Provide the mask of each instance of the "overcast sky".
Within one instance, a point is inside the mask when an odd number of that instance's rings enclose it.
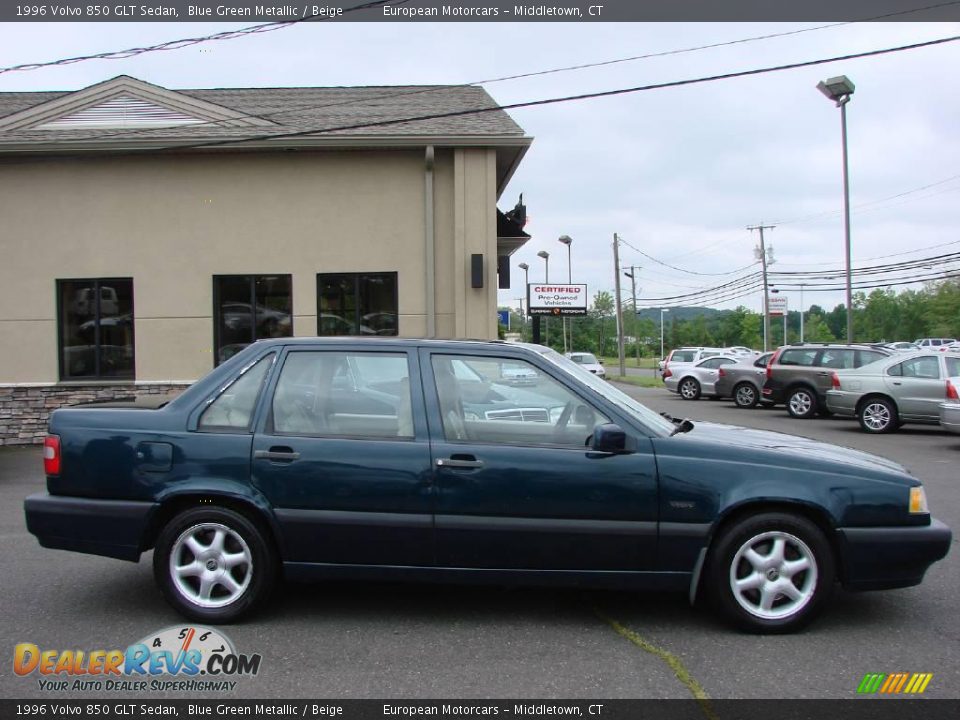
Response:
[[[513,289],[499,293],[503,304],[523,295],[520,261],[531,264],[531,281],[543,279],[539,249],[551,252],[551,279],[567,279],[566,251],[556,238],[571,235],[574,282],[588,283],[591,292],[613,288],[612,233],[659,260],[697,273],[721,273],[751,264],[756,240],[744,227],[762,222],[779,226],[766,236],[777,257],[772,270],[842,269],[843,237],[839,110],[815,89],[818,80],[845,73],[857,84],[848,110],[854,266],[880,256],[914,250],[889,262],[960,250],[960,95],[957,84],[960,42],[883,56],[745,78],[513,111],[513,116],[535,141],[499,203],[505,211],[524,193],[532,241],[513,257]],[[784,24],[337,23],[303,24],[268,33],[125,60],[97,61],[0,76],[0,91],[78,89],[123,73],[169,88],[467,83],[519,73],[690,47],[816,26]],[[501,104],[698,77],[864,51],[960,34],[960,24],[852,24],[726,47],[484,85]],[[234,24],[0,24],[0,67],[119,49],[246,26]],[[624,246],[622,265],[639,265],[640,306],[660,306],[658,299],[725,282],[736,276],[695,275],[668,269]],[[711,306],[760,308],[759,291],[748,296]],[[809,294],[803,300],[829,306],[842,301],[842,292]],[[857,209],[861,205],[936,183],[935,187]]]

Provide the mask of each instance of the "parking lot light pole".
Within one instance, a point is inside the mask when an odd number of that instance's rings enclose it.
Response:
[[[549,285],[549,252],[541,250],[537,253],[538,257],[544,259],[545,265],[545,276],[544,283]],[[549,346],[549,318],[545,317],[544,320],[544,328],[545,344]]]
[[[660,308],[660,330],[661,350],[660,357],[662,361],[665,357],[664,350],[664,313],[669,312],[669,309],[665,308]]]
[[[567,235],[563,235],[558,238],[559,242],[567,246],[568,254],[568,284],[572,284],[572,274],[571,253],[572,239]],[[568,338],[571,334],[570,320],[564,316],[563,321],[564,351],[569,352],[572,348],[568,346]],[[572,345],[572,338],[570,336],[569,345]]]
[[[519,263],[518,267],[524,271],[525,282],[524,283],[524,292],[527,299],[527,314],[530,310],[529,304],[529,277],[528,279],[529,265],[526,263]],[[538,345],[540,341],[540,317],[532,317],[532,330],[531,342]]]
[[[846,113],[846,106],[855,90],[855,84],[845,76],[841,75],[821,82],[817,85],[818,90],[839,107],[841,112],[842,155],[843,171],[844,211],[845,245],[846,281],[847,332],[847,343],[853,343],[853,320],[850,223],[847,134]]]

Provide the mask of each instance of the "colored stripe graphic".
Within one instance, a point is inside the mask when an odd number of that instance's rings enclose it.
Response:
[[[894,673],[890,674],[876,673],[866,673],[857,688],[857,693],[864,694],[923,694],[933,677],[933,673]]]

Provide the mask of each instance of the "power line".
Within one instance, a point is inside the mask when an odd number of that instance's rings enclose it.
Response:
[[[102,60],[125,59],[152,52],[169,51],[207,42],[227,40],[286,28],[307,21],[332,19],[323,11],[292,20],[277,21],[260,24],[237,30],[226,31],[204,36],[167,41],[155,45],[66,58],[52,61],[22,64],[0,68],[0,75],[13,72],[30,71],[50,67],[67,65],[92,60]],[[343,9],[342,14],[376,7],[390,2],[395,5],[407,4],[411,0],[374,0],[359,5]]]
[[[684,86],[757,75],[862,58],[871,57],[940,45],[960,40],[960,35],[887,48],[748,70],[660,83],[514,103],[510,104],[426,114],[328,127],[278,133],[272,133],[211,141],[163,146],[149,150],[174,150],[195,149],[290,138],[327,133],[388,126],[421,121],[456,117],[585,100]]]
[[[634,246],[621,238],[621,243],[632,249],[652,261],[658,264],[683,273],[700,276],[722,276],[735,274],[743,271],[751,267],[756,264],[755,262],[741,268],[726,272],[716,273],[707,273],[689,270],[685,269],[669,264],[654,257]]]
[[[757,41],[783,37],[862,22],[874,21],[959,4],[960,0],[952,0],[949,2],[870,17],[862,20],[833,23],[777,33],[755,36],[685,48],[650,53],[594,62],[497,77],[457,84],[479,86],[514,80],[661,57],[682,54]],[[291,108],[267,113],[247,113],[235,116],[229,120],[210,120],[192,124],[190,129],[221,124],[247,118],[268,119],[284,115],[347,105],[357,105],[389,99],[445,90],[449,86],[431,86],[412,90],[379,95],[357,100],[350,100]],[[270,23],[238,31],[200,38],[170,42],[137,51],[143,52],[155,49],[172,49],[212,39],[231,39],[239,34],[278,29],[277,25],[285,28],[291,21],[285,23]],[[86,136],[83,140],[98,140],[116,137],[128,137],[154,132],[157,128],[145,128]],[[35,65],[39,67],[96,58],[101,56],[86,56],[67,60]],[[118,51],[117,57],[128,57],[131,51]],[[375,3],[357,7],[363,9]],[[27,66],[17,66],[23,70]],[[164,47],[172,44],[176,47]],[[8,72],[10,68],[1,71]]]
[[[858,210],[863,208],[903,197],[960,179],[960,175],[955,175],[945,179],[883,198],[863,203],[853,206],[852,210]],[[778,221],[777,224],[781,225],[802,223],[817,219],[835,216],[841,214],[843,210],[832,210],[783,221]]]

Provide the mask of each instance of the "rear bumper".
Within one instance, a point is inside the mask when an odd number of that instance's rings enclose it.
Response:
[[[41,546],[134,561],[138,561],[141,551],[141,541],[153,511],[158,507],[156,503],[94,499],[52,495],[42,493],[29,496],[24,502],[24,511],[28,531],[37,537]]]
[[[952,540],[952,531],[941,522],[931,518],[931,523],[925,526],[899,527],[839,528],[837,531],[843,566],[843,586],[851,590],[874,590],[907,587],[919,584],[930,565],[946,556]]]

